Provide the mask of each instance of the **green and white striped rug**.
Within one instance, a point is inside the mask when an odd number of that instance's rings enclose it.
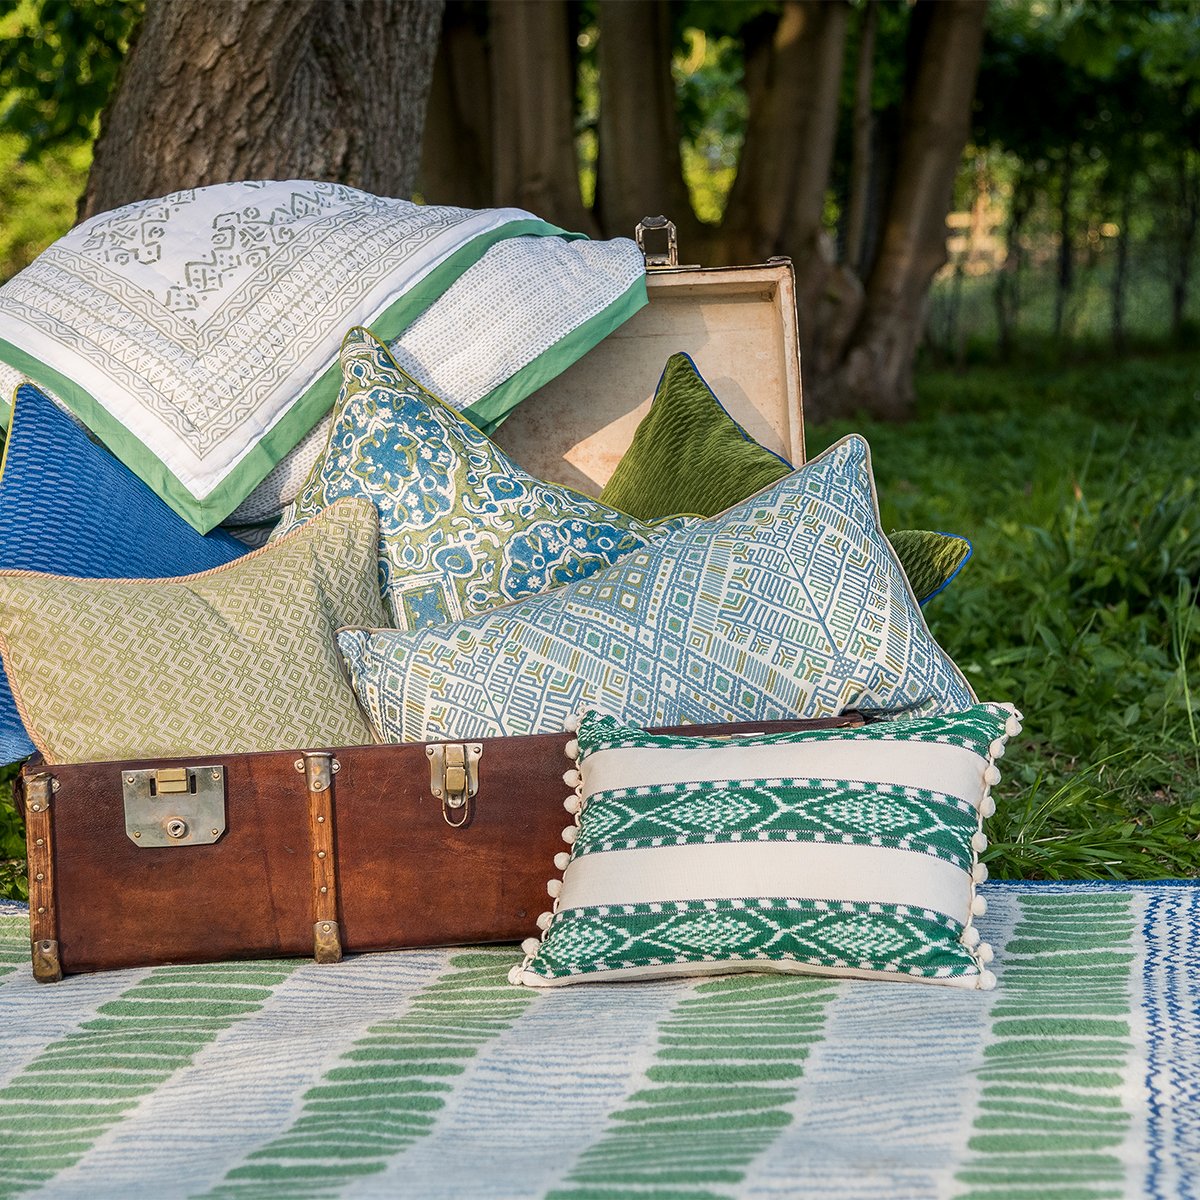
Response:
[[[1200,884],[1157,885],[990,885],[982,933],[996,948],[997,991],[977,992],[904,984],[758,976],[573,987],[542,995],[505,982],[517,949],[418,951],[360,957],[333,967],[300,962],[171,967],[75,978],[47,988],[30,980],[24,910],[0,904],[0,1196],[307,1197],[651,1197],[666,1200],[718,1197],[968,1197],[984,1200],[1086,1200],[1103,1197],[1200,1198]]]

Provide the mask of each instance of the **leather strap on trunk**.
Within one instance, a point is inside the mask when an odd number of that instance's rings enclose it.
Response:
[[[312,909],[314,920],[314,958],[319,963],[334,963],[343,959],[338,922],[337,878],[334,848],[334,830],[333,779],[341,764],[330,754],[323,752],[306,752],[296,763],[297,768],[304,772],[309,794],[309,820],[312,861]]]
[[[33,975],[38,982],[56,982],[62,978],[54,897],[53,861],[52,802],[58,783],[47,772],[38,772],[22,778],[26,824],[30,909],[30,932]]]

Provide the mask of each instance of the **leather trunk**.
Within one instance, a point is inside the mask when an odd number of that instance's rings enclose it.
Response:
[[[246,958],[308,956],[331,963],[350,953],[400,948],[519,940],[536,932],[536,916],[550,905],[546,889],[570,814],[565,810],[568,733],[472,742],[375,746],[49,766],[35,760],[23,768],[16,792],[26,811],[32,958],[35,977],[48,983],[66,974],[127,967]],[[822,720],[683,727],[675,733],[712,734],[857,725],[862,717],[850,714]]]

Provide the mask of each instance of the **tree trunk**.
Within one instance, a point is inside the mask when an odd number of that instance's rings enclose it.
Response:
[[[1132,217],[1132,181],[1126,174],[1121,183],[1122,195],[1116,244],[1116,257],[1111,286],[1111,334],[1114,347],[1119,353],[1125,349],[1125,309],[1130,228]]]
[[[845,261],[850,268],[861,276],[866,273],[864,257],[871,186],[873,149],[875,123],[872,104],[875,50],[879,0],[868,0],[860,16],[860,37],[856,70],[853,121],[852,152],[846,234]]]
[[[1185,315],[1190,289],[1192,263],[1200,217],[1200,171],[1191,170],[1191,155],[1186,147],[1180,149],[1177,174],[1179,215],[1179,236],[1171,282],[1171,336],[1176,345],[1183,343]]]
[[[848,5],[818,0],[784,0],[776,25],[768,32],[765,25],[747,29],[746,70],[749,116],[744,144],[722,231],[722,254],[727,262],[755,262],[776,255],[792,256],[799,266],[816,259],[816,240],[821,230],[824,202],[836,132]]]
[[[878,258],[867,284],[863,312],[842,365],[810,390],[813,415],[822,418],[861,410],[885,417],[908,416],[913,402],[912,373],[932,277],[946,260],[946,219],[956,174],[968,134],[971,106],[980,55],[986,6],[977,0],[916,0],[909,30],[912,69],[906,93],[897,166]]]
[[[386,195],[408,196],[416,177],[426,100],[442,8],[441,0],[351,0],[341,3],[304,0],[147,0],[145,18],[97,140],[82,216],[176,190],[232,180],[305,178],[344,182]]]
[[[1024,255],[1021,240],[1024,224],[1032,206],[1034,194],[1026,169],[1021,165],[1018,170],[1010,200],[1008,223],[1005,239],[1006,247],[1005,260],[997,277],[993,296],[997,319],[999,351],[1002,359],[1010,358],[1020,307],[1020,274]]]
[[[1059,250],[1054,309],[1054,334],[1056,341],[1062,336],[1065,319],[1067,301],[1073,284],[1074,270],[1073,251],[1071,237],[1071,206],[1073,195],[1073,157],[1069,147],[1061,168],[1059,200]]]
[[[684,251],[692,262],[700,231],[683,178],[674,85],[671,73],[671,13],[665,0],[600,0],[598,53],[600,76],[599,143],[595,216],[605,235],[631,237],[641,218],[663,212],[675,222]]]
[[[824,208],[836,135],[849,5],[821,0],[786,0],[773,27],[763,18],[746,28],[746,85],[750,109],[745,142],[721,231],[716,262],[751,263],[782,255],[795,263],[798,311],[806,316],[800,323],[802,369],[806,380],[836,355],[857,318],[862,292],[853,274],[835,265],[833,249],[824,231]]]
[[[427,108],[418,187],[426,202],[480,208],[491,205],[494,191],[491,100],[491,68],[486,37],[486,8],[479,3],[447,0]]]
[[[575,79],[570,51],[570,29],[566,0],[491,0],[489,7],[492,55],[495,204],[519,206],[575,232],[595,233],[595,224],[582,202],[574,134]]]

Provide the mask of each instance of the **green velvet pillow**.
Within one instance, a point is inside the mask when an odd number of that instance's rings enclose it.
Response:
[[[755,441],[726,411],[687,353],[672,354],[659,381],[650,410],[639,426],[632,442],[600,496],[601,502],[649,523],[679,514],[717,515],[787,475],[793,469],[784,459]],[[970,542],[958,536],[922,530],[894,532],[889,535],[917,599],[922,604],[942,590],[971,556]]]
[[[962,536],[926,530],[902,530],[891,532],[888,536],[908,578],[918,602],[923,604],[943,590],[960,571],[972,554],[972,544]]]
[[[759,444],[729,415],[686,353],[676,353],[668,359],[648,414],[639,425],[630,446],[600,496],[602,502],[645,521],[683,513],[713,517],[792,472],[790,463]]]

